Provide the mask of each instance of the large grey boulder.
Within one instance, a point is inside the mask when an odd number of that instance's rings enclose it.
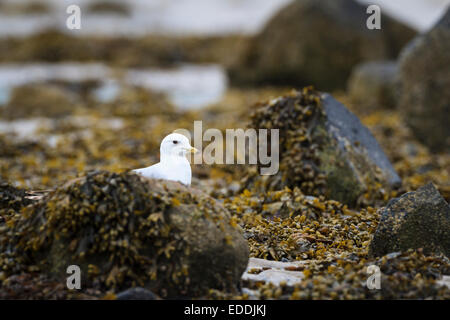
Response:
[[[348,82],[348,86],[347,87],[349,96],[352,102],[368,110],[381,109],[391,109],[395,107],[397,103],[397,93],[398,81],[397,76],[398,70],[396,61],[375,61],[358,64],[353,70]]]
[[[399,61],[399,74],[401,90],[399,109],[403,114],[405,120],[412,130],[416,137],[434,151],[450,151],[450,34],[450,7],[441,19],[429,32],[414,39],[402,52]]]
[[[337,200],[352,206],[383,198],[387,191],[400,185],[402,182],[374,137],[355,115],[330,95],[304,88],[302,92],[297,92],[290,96],[280,97],[258,108],[253,115],[249,127],[259,129],[279,129],[279,172],[274,175],[266,176],[260,176],[255,168],[250,168],[244,183],[247,187],[255,187],[265,190],[279,190],[287,186],[292,188],[297,186],[307,195],[324,195],[331,199]]]
[[[450,258],[450,206],[443,198],[433,184],[429,183],[415,191],[407,193],[398,198],[391,200],[381,213],[381,218],[373,239],[370,246],[370,255],[381,256],[391,252],[400,251],[405,251],[410,248],[414,249],[423,248],[425,253],[437,253],[441,252]]]
[[[229,69],[229,75],[232,83],[239,85],[248,84],[252,85],[267,84],[295,85],[300,86],[313,85],[317,88],[328,91],[338,88],[344,88],[352,68],[361,61],[372,60],[395,59],[403,46],[415,36],[414,31],[382,14],[381,23],[381,30],[369,30],[365,24],[369,16],[366,12],[367,7],[352,0],[296,0],[278,13],[275,17],[270,20],[262,32],[253,39],[249,41],[243,54],[238,56],[235,62]]]

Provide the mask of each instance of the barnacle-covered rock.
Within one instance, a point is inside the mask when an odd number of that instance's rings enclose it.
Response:
[[[250,127],[260,129],[279,129],[279,148],[280,162],[279,171],[276,175],[260,176],[255,168],[251,168],[245,182],[248,188],[254,186],[267,190],[279,190],[286,186],[291,187],[298,186],[305,194],[314,195],[324,195],[330,198],[352,206],[363,203],[368,200],[381,199],[386,200],[389,196],[389,190],[401,183],[400,179],[375,139],[367,128],[360,123],[359,119],[331,96],[317,92],[309,88],[305,88],[300,92],[295,92],[290,96],[281,97],[261,106],[252,116]]]
[[[405,251],[410,248],[414,249],[421,248],[427,253],[437,253],[441,252],[450,258],[450,207],[440,194],[433,184],[429,183],[416,191],[407,193],[400,197],[391,200],[387,206],[382,212],[381,219],[370,246],[370,251],[372,255],[380,256],[387,253],[397,251]]]
[[[211,288],[231,289],[235,286],[246,267],[249,253],[247,244],[241,234],[240,228],[222,205],[212,198],[195,189],[186,187],[176,182],[146,179],[131,173],[116,174],[104,171],[95,171],[72,181],[57,189],[36,205],[27,207],[22,213],[7,222],[9,229],[0,233],[0,261],[14,260],[14,267],[35,265],[42,272],[58,279],[65,279],[67,266],[75,264],[81,266],[83,287],[97,286],[102,289],[122,290],[134,286],[142,286],[164,297],[199,296]]]
[[[348,90],[350,98],[352,102],[367,109],[379,109],[383,108],[387,109],[396,107],[397,95],[397,65],[395,61],[375,61],[358,64],[353,70],[348,83]]]
[[[352,0],[296,0],[280,11],[267,25],[263,31],[248,43],[248,47],[244,52],[229,69],[230,80],[237,84],[258,84],[267,83],[304,86],[312,84],[324,90],[330,90],[344,86],[353,66],[365,60],[379,60],[395,58],[403,46],[415,35],[414,31],[384,15],[382,19],[382,31],[366,29],[366,7]]]
[[[399,61],[399,73],[401,89],[399,108],[402,113],[407,124],[412,128],[415,135],[419,140],[433,150],[438,151],[450,150],[450,128],[449,124],[450,102],[450,54],[450,7],[438,23],[427,33],[416,38],[402,51]]]

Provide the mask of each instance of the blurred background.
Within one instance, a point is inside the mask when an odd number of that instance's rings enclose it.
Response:
[[[419,185],[427,174],[445,188],[448,179],[446,146],[426,139],[427,133],[415,135],[415,127],[409,125],[397,107],[399,97],[396,91],[397,58],[404,47],[417,35],[427,33],[443,15],[450,2],[446,0],[309,1],[275,0],[133,0],[126,1],[102,0],[0,0],[0,177],[16,185],[31,188],[51,187],[86,170],[97,168],[119,171],[156,163],[160,139],[172,130],[180,127],[192,129],[193,120],[203,120],[205,125],[221,129],[245,126],[248,112],[256,102],[274,98],[295,88],[312,85],[318,90],[330,92],[352,109],[374,133],[403,177],[410,180],[411,185]],[[382,16],[381,30],[367,30],[366,24],[368,4],[379,4]],[[69,30],[66,25],[68,5],[77,4],[81,10],[81,30]],[[200,179],[217,178],[214,183],[223,178],[224,172],[199,166],[194,173]],[[435,156],[430,150],[439,150]]]

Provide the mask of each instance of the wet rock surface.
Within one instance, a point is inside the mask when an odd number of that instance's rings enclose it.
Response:
[[[398,70],[397,65],[395,61],[377,61],[375,62],[368,62],[357,65],[352,71],[348,84],[348,91],[350,98],[356,104],[372,109],[384,108],[388,109],[396,107],[398,96],[397,88],[398,84],[397,80]]]
[[[329,90],[344,87],[353,66],[365,60],[375,60],[395,58],[402,47],[414,36],[415,32],[403,25],[383,15],[383,32],[366,29],[366,8],[354,1],[340,0],[336,1],[298,0],[283,9],[266,25],[265,29],[248,44],[248,48],[229,70],[231,81],[238,85],[245,84],[262,84],[266,83],[298,86],[313,85],[322,90]]]
[[[115,290],[122,289],[133,284],[143,286],[165,297],[199,296],[211,288],[233,289],[245,269],[248,259],[248,248],[239,228],[226,209],[213,199],[199,191],[188,189],[181,184],[141,178],[133,174],[117,174],[104,172],[95,172],[67,183],[50,194],[37,205],[28,207],[20,214],[9,219],[8,230],[2,230],[0,241],[2,268],[6,273],[17,272],[21,270],[38,270],[57,280],[65,279],[66,269],[71,264],[79,265],[83,274],[89,275],[83,281],[84,286]]]
[[[438,23],[427,33],[416,38],[402,51],[399,61],[399,72],[401,88],[401,94],[399,107],[406,121],[418,139],[434,151],[450,150],[450,128],[449,124],[450,102],[450,62],[450,13],[450,7]]]
[[[251,128],[280,129],[280,171],[275,175],[255,178],[255,173],[250,172],[246,182],[247,186],[254,184],[269,190],[278,190],[286,186],[291,188],[297,186],[306,194],[315,195],[324,195],[330,198],[352,206],[363,203],[365,200],[388,195],[388,190],[400,184],[401,180],[375,139],[367,128],[361,124],[360,120],[344,106],[328,94],[322,94],[306,87],[302,92],[295,93],[291,96],[281,97],[257,109],[252,117]],[[385,194],[375,194],[372,189],[376,184],[378,192],[386,188]]]
[[[415,249],[422,248],[426,253],[437,252],[443,252],[447,257],[450,256],[450,207],[447,202],[443,199],[438,190],[430,183],[414,192],[410,192],[390,201],[386,207],[382,210],[380,222],[375,233],[371,244],[370,251],[372,255],[380,256],[395,251],[405,251],[410,248]]]

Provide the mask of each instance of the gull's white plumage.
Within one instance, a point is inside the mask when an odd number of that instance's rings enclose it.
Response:
[[[177,133],[171,133],[162,140],[160,148],[160,162],[154,165],[144,168],[134,170],[132,171],[147,178],[163,179],[168,180],[178,181],[189,186],[191,183],[191,176],[192,176],[190,164],[186,157],[187,152],[188,153],[196,152],[197,150],[191,146],[187,137]]]

